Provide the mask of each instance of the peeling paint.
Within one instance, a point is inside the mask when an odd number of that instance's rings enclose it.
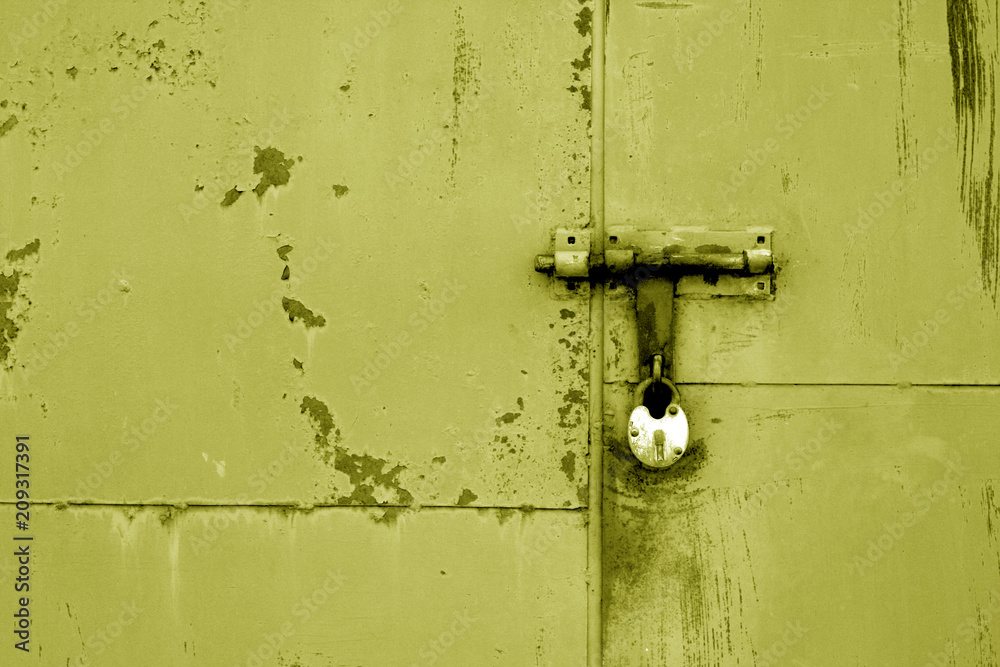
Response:
[[[406,468],[401,465],[390,466],[387,460],[364,454],[353,454],[344,448],[337,446],[335,450],[334,468],[348,476],[353,489],[350,495],[337,497],[336,502],[342,505],[370,505],[375,506],[395,503],[409,506],[414,500],[413,495],[401,486],[399,476]],[[375,493],[379,488],[393,495],[394,499],[390,501],[379,501]]]
[[[230,207],[245,193],[234,186],[232,189],[226,192],[222,201],[220,204],[223,207]]]
[[[581,424],[584,417],[582,407],[585,408],[587,404],[587,396],[583,390],[574,389],[567,392],[563,397],[565,404],[557,409],[560,416],[559,422],[559,426],[565,428],[572,428]]]
[[[401,486],[399,476],[406,468],[400,464],[387,468],[391,464],[386,460],[363,454],[354,454],[341,445],[341,430],[336,427],[334,416],[324,402],[313,396],[304,396],[300,405],[300,413],[307,415],[314,428],[316,448],[325,464],[329,465],[332,459],[334,469],[348,476],[352,489],[350,495],[341,495],[335,499],[336,504],[345,505],[378,506],[389,504],[411,505],[414,500],[413,495]],[[392,501],[380,501],[375,494],[378,489],[393,496]],[[395,514],[390,518],[382,517],[382,522],[389,522],[395,518]]]
[[[592,27],[593,14],[592,10],[589,6],[585,6],[580,10],[574,23],[577,30],[581,36],[586,37],[590,35]]]
[[[40,239],[36,238],[31,242],[27,244],[22,248],[9,251],[6,255],[6,259],[11,262],[21,261],[29,256],[35,255],[39,252],[40,246]]]
[[[16,115],[11,115],[0,127],[0,137],[4,136],[8,133],[18,124],[18,120]]]
[[[316,397],[310,396],[304,396],[300,404],[300,412],[307,415],[316,430],[315,439],[317,449],[321,454],[324,462],[328,463],[333,454],[331,450],[331,437],[334,443],[339,443],[341,439],[341,431],[336,427],[333,416],[325,403]]]
[[[321,327],[325,326],[327,320],[321,315],[316,315],[312,311],[297,300],[284,297],[282,299],[282,305],[288,316],[290,322],[294,322],[299,318],[306,328]]]
[[[0,273],[0,363],[6,368],[10,368],[11,347],[17,337],[20,330],[11,312],[18,294],[21,278],[21,273],[15,270],[9,276],[4,273]]]
[[[9,274],[5,271],[0,271],[0,366],[8,370],[12,368],[13,345],[21,329],[18,323],[24,316],[24,312],[31,303],[23,294],[22,279],[28,274],[22,269],[11,268]],[[21,248],[8,251],[5,256],[7,261],[14,264],[23,264],[28,257],[37,257],[40,250],[40,239],[36,238]],[[19,300],[22,307],[17,309]]]
[[[256,155],[253,166],[253,173],[262,175],[260,180],[254,191],[261,199],[269,188],[286,185],[290,180],[290,171],[295,163],[294,159],[286,158],[283,152],[274,148],[266,148],[254,147]]]
[[[478,499],[478,495],[474,493],[469,489],[465,488],[462,492],[458,499],[456,504],[459,506],[468,506],[473,502]]]
[[[561,469],[566,476],[568,481],[571,483],[575,481],[576,457],[576,452],[570,450],[561,458]]]
[[[514,422],[517,418],[521,416],[521,413],[508,412],[496,419],[496,423],[498,426],[504,424],[510,424]]]

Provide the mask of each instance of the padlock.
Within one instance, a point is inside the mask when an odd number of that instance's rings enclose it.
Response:
[[[649,410],[644,404],[646,391],[654,382],[654,378],[649,378],[638,386],[635,393],[637,406],[631,414],[628,427],[629,444],[633,453],[642,464],[650,468],[659,469],[665,468],[677,462],[685,452],[688,444],[689,430],[686,415],[679,405],[680,395],[675,385],[665,377],[660,377],[659,382],[667,386],[671,392],[671,400],[662,417],[658,419],[652,417]]]

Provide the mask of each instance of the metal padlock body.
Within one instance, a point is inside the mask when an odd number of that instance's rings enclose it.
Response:
[[[664,414],[660,419],[653,418],[648,409],[642,403],[642,397],[653,380],[647,380],[638,386],[636,393],[638,406],[634,409],[630,417],[628,429],[629,443],[632,452],[641,463],[649,468],[660,469],[668,467],[678,461],[684,454],[688,445],[689,431],[686,415],[679,405],[679,393],[673,383],[664,378],[660,381],[669,386],[672,392],[671,401]]]

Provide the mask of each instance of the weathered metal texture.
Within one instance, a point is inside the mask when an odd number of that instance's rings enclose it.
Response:
[[[636,465],[623,433],[631,399],[628,385],[615,385],[607,399],[619,417],[608,431],[605,540],[606,665],[858,664],[904,666],[934,664],[930,656],[955,653],[954,665],[973,666],[995,663],[1000,612],[1000,507],[995,496],[1000,466],[994,446],[1000,423],[996,388],[955,389],[875,387],[726,387],[699,385],[684,387],[684,406],[691,424],[691,445],[682,459],[667,471],[650,471]]]
[[[675,284],[672,280],[661,278],[650,278],[635,284],[636,302],[637,355],[640,364],[650,366],[655,355],[660,355],[662,359],[661,373],[670,378],[672,374],[673,350],[672,334]]]
[[[773,300],[677,298],[674,368],[692,431],[688,453],[668,471],[645,471],[630,454],[624,426],[634,403],[629,365],[636,361],[635,332],[611,319],[634,299],[627,287],[612,291],[608,303],[606,426],[605,567],[606,665],[983,665],[1000,660],[1000,545],[994,484],[1000,469],[994,446],[1000,418],[1000,336],[996,300],[996,184],[990,181],[997,10],[983,2],[863,2],[794,4],[755,0],[708,3],[612,2],[608,36],[606,224],[656,229],[659,219],[733,230],[772,224],[778,276]]]
[[[43,643],[43,665],[143,665],[256,666],[399,665],[546,664],[584,664],[586,643],[585,556],[579,536],[584,530],[582,514],[573,512],[454,509],[427,510],[402,516],[392,528],[374,527],[365,510],[333,507],[300,514],[277,508],[193,508],[180,512],[165,507],[45,509],[33,515],[39,539],[35,542],[38,589],[32,604],[36,637]],[[12,591],[10,563],[0,563],[0,584]],[[16,664],[11,646],[4,642],[5,664]],[[13,511],[6,507],[0,514],[6,526],[13,523]]]
[[[607,224],[657,228],[665,218],[676,224],[737,230],[757,226],[774,227],[778,303],[684,301],[677,306],[677,379],[686,382],[910,382],[992,383],[1000,376],[1000,331],[995,300],[997,215],[989,185],[993,74],[975,70],[996,57],[995,30],[977,25],[990,26],[996,9],[984,2],[950,2],[952,19],[940,3],[896,2],[799,3],[793,6],[773,0],[700,3],[614,2],[609,23],[607,102]],[[950,40],[959,56],[953,78]]]
[[[3,137],[4,171],[13,184],[2,196],[7,248],[22,255],[4,262],[5,275],[21,275],[11,319],[18,333],[4,343],[4,388],[19,429],[50,445],[46,492],[50,499],[129,500],[297,500],[320,503],[361,496],[367,483],[378,502],[453,504],[467,487],[482,505],[576,506],[585,476],[588,306],[586,288],[553,300],[548,279],[530,273],[531,252],[548,238],[552,210],[569,223],[585,224],[588,212],[587,112],[564,85],[582,72],[570,65],[587,43],[560,6],[464,7],[444,3],[399,7],[363,49],[352,40],[380,8],[295,3],[279,15],[256,5],[220,2],[203,7],[179,3],[168,12],[152,1],[105,13],[66,5],[36,38],[3,55],[13,66],[2,95],[19,124]],[[58,165],[101,125],[104,113],[114,126],[79,166],[63,174]],[[264,492],[253,491],[251,479],[282,456],[293,460]],[[118,450],[124,462],[102,483],[80,487],[88,473]],[[144,96],[129,114],[115,112],[121,97]],[[569,454],[581,462],[568,477],[558,462]],[[298,34],[296,50],[275,36]],[[55,73],[37,82],[31,68]],[[77,335],[60,336],[72,322]]]
[[[64,3],[37,0],[4,7],[0,79],[0,300],[0,439],[27,432],[37,444],[35,501],[121,503],[99,511],[71,506],[38,527],[50,582],[40,593],[39,637],[53,665],[89,647],[46,625],[73,595],[72,614],[94,628],[113,593],[82,583],[130,568],[154,600],[146,622],[167,656],[183,652],[195,599],[217,628],[197,643],[204,664],[258,635],[244,632],[246,616],[288,607],[326,569],[355,558],[375,602],[347,625],[394,608],[414,649],[443,616],[483,594],[483,627],[496,638],[438,664],[484,663],[498,654],[518,665],[543,642],[546,655],[577,655],[586,618],[580,584],[586,532],[576,513],[587,504],[589,289],[555,284],[531,271],[531,259],[554,225],[583,227],[589,219],[590,4],[575,2],[286,2],[280,8],[246,0]],[[151,520],[126,540],[133,506],[164,502],[195,514],[189,533],[219,517],[238,517],[245,540],[233,542],[226,558],[146,571],[143,564],[166,558],[172,529]],[[518,553],[544,525],[475,510],[479,507],[566,509],[563,547],[528,567],[513,567]],[[393,640],[352,630],[302,653],[302,665],[326,664],[356,642],[371,664],[398,663]],[[445,544],[440,559],[462,563],[460,586],[433,588],[442,568],[424,550]],[[227,597],[243,562],[260,565],[239,579],[241,605],[217,602],[212,583]],[[289,527],[300,519],[323,535],[302,553]],[[93,555],[56,554],[51,545],[99,539]],[[267,510],[211,509],[244,504],[299,506],[286,517]],[[289,588],[273,578],[283,553],[295,571]],[[299,513],[320,505],[353,506],[331,509],[303,518]],[[530,591],[526,608],[508,590]],[[400,526],[409,526],[414,541],[399,540]]]

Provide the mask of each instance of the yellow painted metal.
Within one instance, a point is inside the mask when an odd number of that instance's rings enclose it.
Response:
[[[553,283],[530,265],[554,227],[583,228],[590,222],[591,2],[286,2],[279,7],[250,0],[73,3],[36,0],[5,7],[0,24],[0,440],[31,434],[38,565],[33,660],[55,665],[97,650],[92,637],[121,605],[138,596],[148,610],[95,664],[242,664],[296,601],[335,567],[354,571],[342,600],[270,658],[270,664],[583,664],[587,649],[587,522],[590,439],[590,289]],[[436,658],[420,653],[459,613],[475,607],[481,629]],[[193,553],[221,524],[228,526],[211,555]],[[0,497],[10,510],[14,485],[1,483]],[[15,603],[12,595],[0,596],[0,612]]]
[[[773,228],[780,316],[771,305],[735,300],[678,304],[677,378],[686,382],[846,382],[995,383],[1000,375],[1000,335],[996,326],[994,242],[996,219],[986,206],[977,214],[970,193],[989,170],[989,118],[954,102],[957,83],[952,77],[948,17],[941,2],[786,3],[766,0],[697,3],[612,2],[608,44],[607,224],[703,226],[715,229]],[[948,5],[970,5],[987,24],[993,15],[986,2],[963,2]],[[983,73],[979,85],[992,86],[992,74]]]
[[[1000,656],[1000,567],[994,482],[999,472],[995,448],[1000,406],[1000,336],[996,300],[996,186],[992,181],[997,14],[991,3],[973,1],[797,3],[725,0],[716,2],[612,2],[607,43],[606,224],[656,229],[659,221],[729,230],[771,227],[777,268],[773,300],[677,298],[674,364],[691,426],[691,446],[684,459],[664,473],[643,470],[629,453],[625,426],[633,401],[636,330],[627,318],[635,297],[626,287],[609,290],[607,306],[605,505],[605,665],[983,665]]]
[[[533,664],[585,664],[586,554],[582,547],[583,517],[575,512],[539,511],[529,513],[450,508],[407,513],[393,527],[375,526],[364,509],[335,508],[296,513],[274,508],[190,508],[184,511],[150,507],[39,508],[34,517],[38,592],[33,597],[34,633],[43,655],[25,656],[42,665],[175,665],[403,665]],[[28,664],[4,641],[4,665]],[[0,564],[3,591],[12,590],[10,565]],[[1,512],[5,526],[13,521],[12,511]]]

